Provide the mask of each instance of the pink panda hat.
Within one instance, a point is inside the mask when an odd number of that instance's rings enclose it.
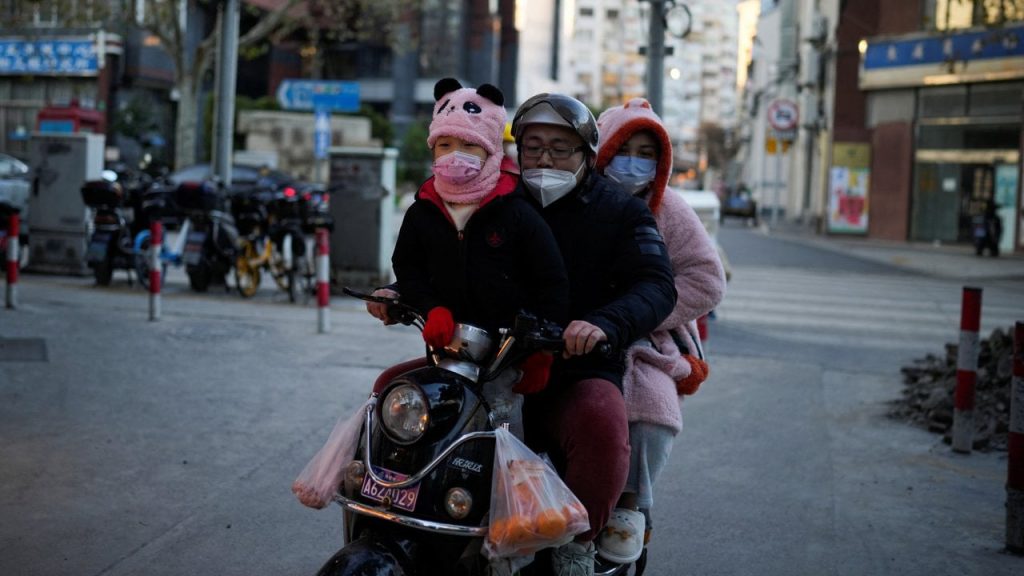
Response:
[[[478,202],[494,189],[498,182],[503,155],[503,139],[507,113],[504,107],[504,97],[499,89],[489,84],[483,84],[475,89],[462,87],[461,83],[453,78],[444,78],[436,83],[434,89],[435,105],[427,143],[432,149],[439,136],[451,136],[480,145],[489,154],[479,173],[472,181],[457,186],[435,177],[434,187],[443,200],[450,203],[465,204]]]

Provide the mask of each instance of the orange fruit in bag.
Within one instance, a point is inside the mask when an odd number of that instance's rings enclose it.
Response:
[[[569,523],[573,522],[577,520],[589,521],[588,513],[582,505],[577,503],[571,503],[573,504],[568,504],[562,507],[562,512]]]
[[[526,517],[517,515],[509,518],[507,528],[507,543],[518,543],[527,541],[533,538],[533,532],[530,520]]]
[[[504,543],[508,535],[508,520],[498,518],[491,521],[488,532],[488,539],[493,543],[497,545]]]
[[[567,516],[555,508],[548,508],[541,511],[536,520],[537,532],[546,538],[556,539],[564,535],[567,525]]]

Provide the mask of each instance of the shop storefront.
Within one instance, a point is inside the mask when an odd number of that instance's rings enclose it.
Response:
[[[104,131],[112,73],[116,73],[118,60],[123,53],[123,44],[121,36],[100,30],[87,32],[54,29],[33,30],[32,34],[0,36],[0,149],[21,157],[27,153],[28,139],[31,132],[39,130],[38,113],[47,106],[76,104],[83,108],[96,110],[103,116],[97,131]]]
[[[1024,251],[1022,228],[1021,170],[1022,122],[1024,115],[1024,26],[1017,25],[998,28],[868,39],[862,47],[860,87],[869,92],[868,107],[877,127],[896,132],[904,126],[911,144],[906,154],[887,155],[886,142],[875,142],[873,166],[885,160],[910,162],[910,183],[905,195],[906,208],[897,217],[907,220],[902,229],[909,241],[936,241],[946,243],[971,243],[972,221],[994,203],[1003,225],[1001,249],[1005,253]]]

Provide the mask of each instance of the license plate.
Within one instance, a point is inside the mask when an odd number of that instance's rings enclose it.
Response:
[[[205,232],[189,232],[184,250],[183,260],[186,265],[194,266],[199,264],[201,261],[203,246],[205,242]]]
[[[105,235],[100,235],[94,237],[90,242],[87,248],[86,255],[86,262],[100,262],[105,260],[109,244],[109,236]]]
[[[361,489],[361,494],[365,497],[378,502],[382,502],[386,499],[390,500],[391,506],[408,511],[414,511],[419,491],[419,485],[399,489],[383,487],[371,478],[370,474],[366,474]],[[386,481],[390,482],[404,480],[408,476],[392,471],[375,467],[375,473]]]

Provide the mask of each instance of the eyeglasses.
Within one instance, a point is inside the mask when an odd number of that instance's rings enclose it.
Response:
[[[547,151],[552,159],[567,159],[577,152],[585,148],[581,146],[573,147],[553,147],[531,146],[525,146],[521,149],[523,156],[531,158],[540,158]]]

